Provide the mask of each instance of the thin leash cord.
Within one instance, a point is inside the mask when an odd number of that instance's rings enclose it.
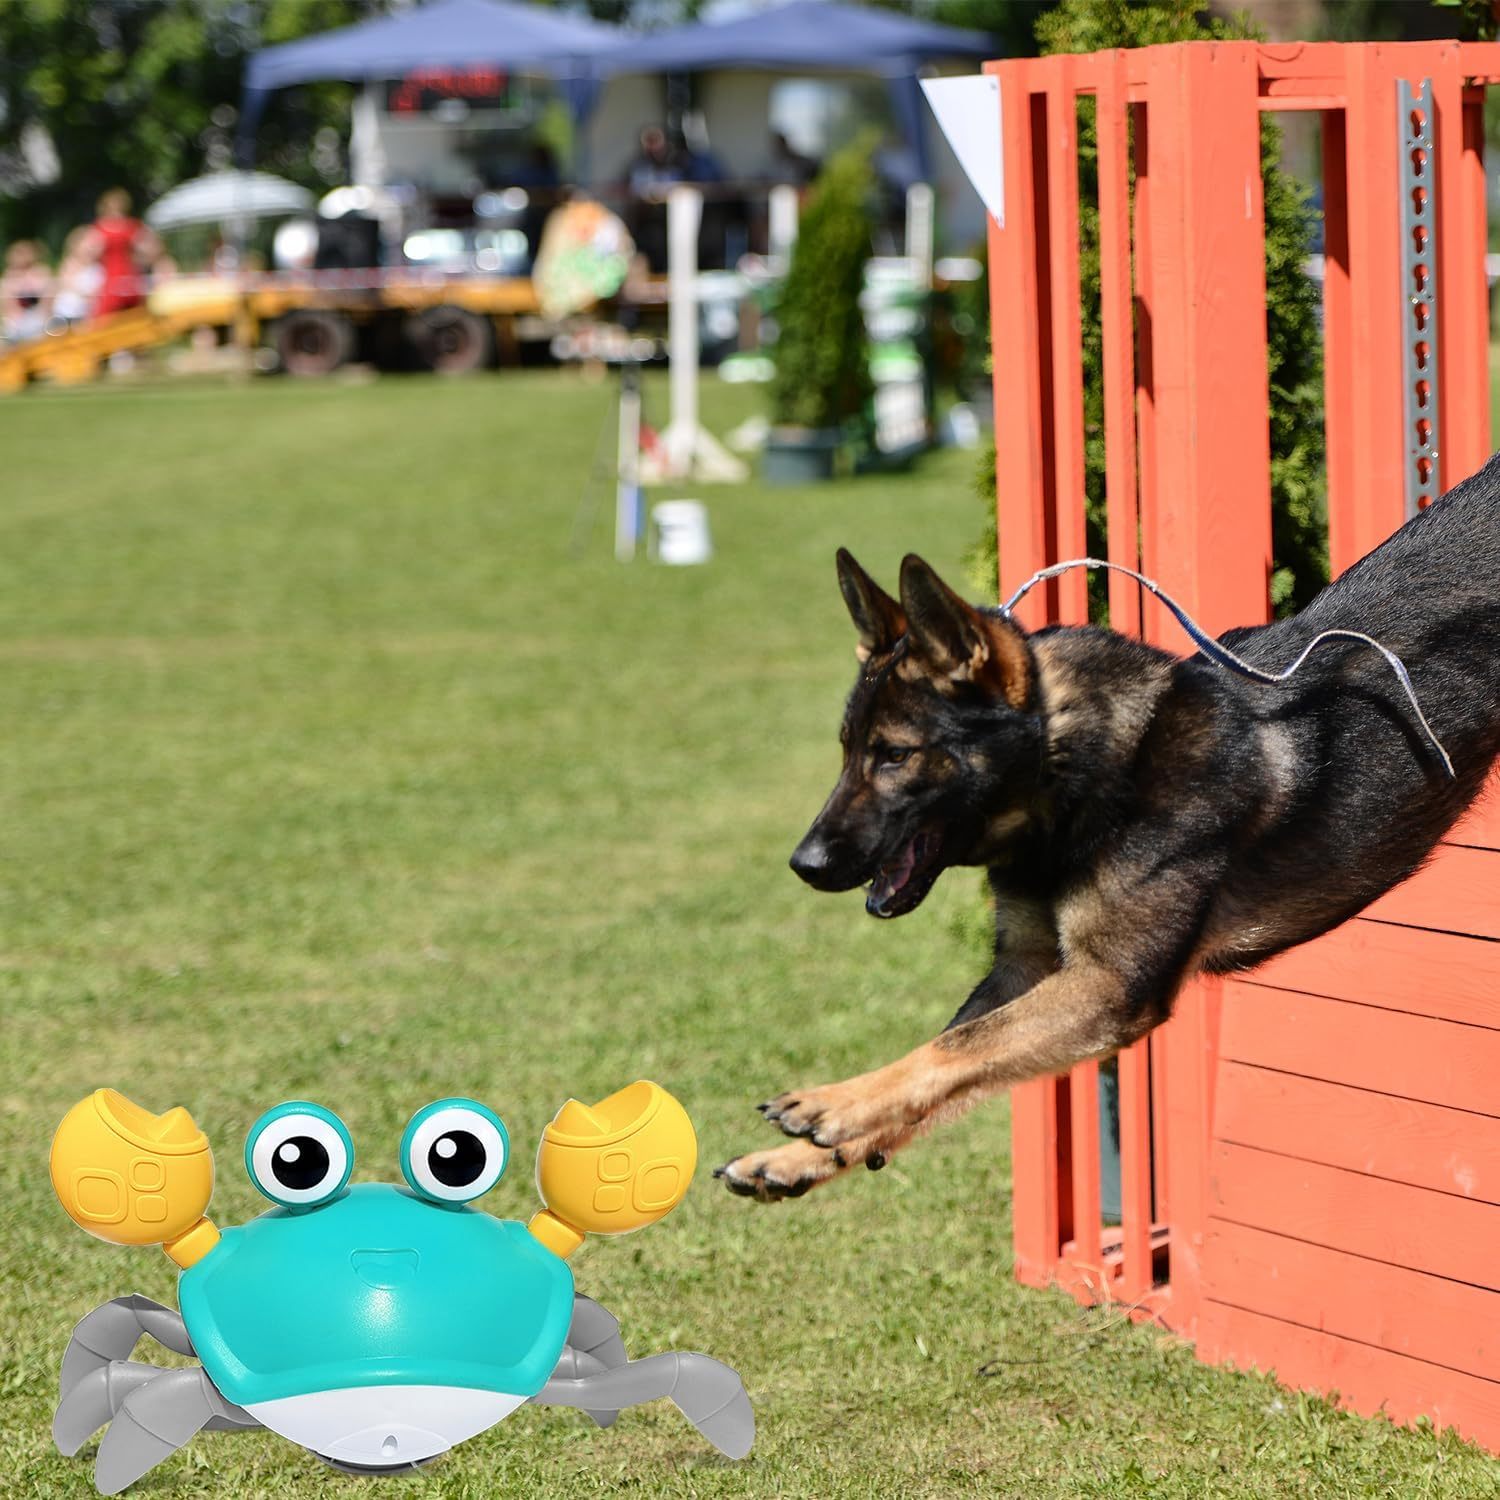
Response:
[[[1001,613],[1009,617],[1017,603],[1036,585],[1077,567],[1115,571],[1127,575],[1164,604],[1204,655],[1226,670],[1267,685],[1278,686],[1288,681],[1321,644],[1334,640],[1352,641],[1372,648],[1384,658],[1399,681],[1425,737],[1440,758],[1449,779],[1457,780],[1452,761],[1422,710],[1405,665],[1394,652],[1367,634],[1347,629],[1329,629],[1318,634],[1289,666],[1279,673],[1271,673],[1250,664],[1211,636],[1173,599],[1151,579],[1122,564],[1091,558],[1079,558],[1056,564],[1035,573],[1001,607]]]

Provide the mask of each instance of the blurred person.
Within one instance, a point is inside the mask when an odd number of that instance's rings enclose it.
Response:
[[[700,223],[698,257],[701,269],[725,268],[739,253],[747,239],[745,224],[748,216],[747,206],[742,198],[726,185],[726,172],[711,148],[705,131],[700,129],[690,134],[685,132],[677,156],[684,182],[710,189],[703,194]]]
[[[683,114],[679,130],[673,135],[674,159],[679,167],[683,179],[689,183],[710,184],[724,183],[727,175],[723,166],[713,151],[706,123],[700,111],[691,111]]]
[[[684,150],[682,161],[683,180],[694,183],[719,183],[725,180],[726,174],[719,160],[707,146],[700,149],[689,146]]]
[[[562,176],[555,153],[549,144],[538,139],[530,144],[521,163],[509,172],[510,185],[528,189],[556,189],[562,185]]]
[[[684,171],[679,155],[673,150],[666,131],[659,125],[648,125],[640,129],[637,152],[626,168],[623,185],[626,196],[623,215],[630,234],[651,272],[659,274],[666,271],[667,253],[666,217],[662,206],[669,186],[684,181]]]
[[[82,225],[73,229],[67,237],[57,272],[56,287],[51,310],[53,319],[67,325],[83,322],[93,315],[94,307],[102,285],[103,269],[99,260],[99,249],[89,225]]]
[[[665,130],[661,126],[651,125],[642,128],[639,134],[637,151],[625,170],[625,185],[631,196],[638,199],[661,196],[661,190],[684,179],[683,164],[672,150]]]
[[[46,328],[54,280],[35,241],[21,240],[13,243],[6,253],[4,274],[0,276],[0,323],[6,340],[13,343],[27,342],[44,335]]]
[[[160,240],[145,224],[131,216],[131,198],[123,188],[107,190],[99,199],[92,233],[103,275],[102,285],[95,306],[95,316],[102,316],[139,305],[145,301],[145,269],[163,254]]]
[[[787,183],[801,188],[807,186],[817,175],[820,166],[815,160],[797,151],[782,131],[773,131],[770,136],[771,150],[771,176],[774,181]]]

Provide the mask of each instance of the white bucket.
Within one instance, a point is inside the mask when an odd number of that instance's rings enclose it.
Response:
[[[684,499],[661,502],[652,507],[653,554],[660,562],[671,565],[694,565],[707,562],[713,556],[706,508],[700,501]]]

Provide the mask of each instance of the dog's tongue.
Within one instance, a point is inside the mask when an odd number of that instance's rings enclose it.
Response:
[[[895,860],[881,866],[871,886],[870,899],[876,904],[883,904],[904,887],[916,866],[918,854],[917,846],[922,836],[918,835],[909,842]]]

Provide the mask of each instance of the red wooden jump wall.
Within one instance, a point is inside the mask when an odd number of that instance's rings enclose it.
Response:
[[[1079,275],[1078,101],[1092,95],[1097,118],[1108,555],[1152,575],[1213,632],[1270,617],[1271,527],[1260,120],[1264,111],[1321,111],[1327,251],[1325,294],[1327,461],[1332,565],[1339,572],[1404,522],[1411,443],[1403,370],[1404,318],[1431,319],[1430,283],[1404,284],[1397,80],[1431,80],[1435,159],[1413,158],[1435,200],[1429,251],[1437,275],[1436,346],[1420,341],[1421,374],[1438,373],[1436,489],[1471,474],[1491,452],[1482,112],[1484,83],[1500,79],[1500,44],[1192,44],[988,64],[1001,87],[1005,214],[990,236],[1002,596],[1044,564],[1086,553]],[[1117,1299],[1195,1340],[1200,1358],[1258,1368],[1405,1422],[1422,1413],[1500,1451],[1500,796],[1463,823],[1428,869],[1339,930],[1239,978],[1195,982],[1166,1026],[1119,1058],[1122,1224],[1101,1225],[1097,1064],[1014,1091],[1014,1251],[1021,1281],[1064,1286],[1082,1300]],[[1174,622],[1128,580],[1109,574],[1111,622],[1176,651],[1186,646]],[[1031,594],[1019,611],[1029,624],[1087,619],[1086,577],[1078,570]],[[1431,385],[1416,381],[1418,420],[1431,421]]]

